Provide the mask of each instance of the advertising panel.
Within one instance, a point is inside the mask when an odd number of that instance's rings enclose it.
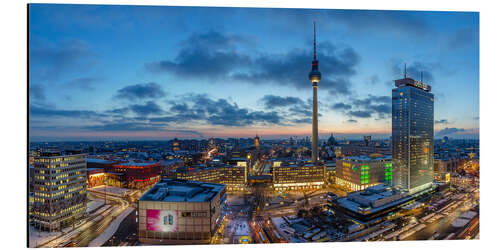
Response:
[[[146,212],[146,229],[149,231],[173,232],[177,232],[178,228],[178,211],[174,210],[157,210],[147,209]]]

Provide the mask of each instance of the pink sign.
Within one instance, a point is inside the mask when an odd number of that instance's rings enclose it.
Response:
[[[177,232],[178,228],[178,212],[175,210],[152,210],[148,209],[146,212],[146,229],[149,231],[172,232]]]

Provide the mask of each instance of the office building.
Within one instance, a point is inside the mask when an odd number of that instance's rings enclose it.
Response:
[[[246,191],[246,186],[248,174],[246,164],[231,165],[225,164],[218,164],[210,166],[201,165],[203,166],[181,167],[172,171],[167,175],[168,178],[197,181],[213,183],[226,184],[228,192],[241,192]]]
[[[347,157],[337,160],[336,180],[335,183],[344,187],[351,191],[358,191],[366,189],[368,187],[380,184],[385,184],[392,185],[392,165],[391,156],[375,155],[369,156],[359,156]]]
[[[162,179],[139,199],[139,226],[138,230],[140,242],[146,244],[208,244],[214,236],[224,218],[226,211],[226,186],[222,184],[217,184],[182,180]]]
[[[285,162],[274,162],[272,169],[273,185],[274,189],[279,191],[288,190],[293,190],[314,189],[321,188],[325,183],[325,165],[311,164],[288,164]]]
[[[434,140],[434,95],[430,92],[431,86],[406,76],[406,65],[403,79],[395,80],[396,87],[392,91],[392,148],[393,170],[393,186],[404,192],[414,193],[431,187],[433,179],[433,162]]]
[[[35,227],[44,230],[55,231],[71,225],[77,222],[83,215],[86,209],[86,158],[85,154],[80,154],[70,155],[58,152],[41,152],[40,155],[34,158],[33,167],[33,221]]]

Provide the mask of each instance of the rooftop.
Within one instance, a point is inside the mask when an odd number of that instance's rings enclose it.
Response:
[[[360,156],[353,156],[345,157],[344,160],[357,161],[385,161],[392,160],[392,156],[390,155],[386,155],[378,157],[372,157],[364,155]]]
[[[104,164],[109,164],[113,163],[112,161],[108,160],[93,158],[87,158],[87,163],[91,163]]]
[[[243,166],[239,166],[232,164],[224,164],[220,163],[222,164],[218,164],[204,165],[202,164],[190,166],[183,166],[176,169],[172,170],[172,172],[183,172],[198,171],[214,169],[221,168],[244,168]]]
[[[424,83],[425,82],[415,80],[409,77],[406,77],[406,78],[395,80],[395,83],[396,87],[407,86],[409,86],[424,90],[424,91],[428,92],[431,90],[431,86]]]
[[[163,179],[143,195],[140,199],[140,201],[150,201],[173,202],[208,202],[225,188],[224,184],[207,183],[203,182],[191,181],[175,179]]]
[[[157,162],[130,162],[126,163],[121,163],[116,165],[119,166],[133,166],[137,167],[148,166],[154,165],[159,163]]]
[[[354,192],[350,193],[345,197],[337,199],[337,202],[343,207],[354,212],[358,212],[358,208],[370,207],[371,213],[379,211],[402,203],[411,199],[413,197],[402,194],[398,191],[386,185],[381,184],[375,186],[369,187],[363,191]],[[384,202],[374,206],[376,201],[383,200]]]

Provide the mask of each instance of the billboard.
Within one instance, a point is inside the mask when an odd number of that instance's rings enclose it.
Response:
[[[171,232],[177,232],[178,228],[178,211],[174,210],[158,210],[146,209],[146,230],[150,231]]]

